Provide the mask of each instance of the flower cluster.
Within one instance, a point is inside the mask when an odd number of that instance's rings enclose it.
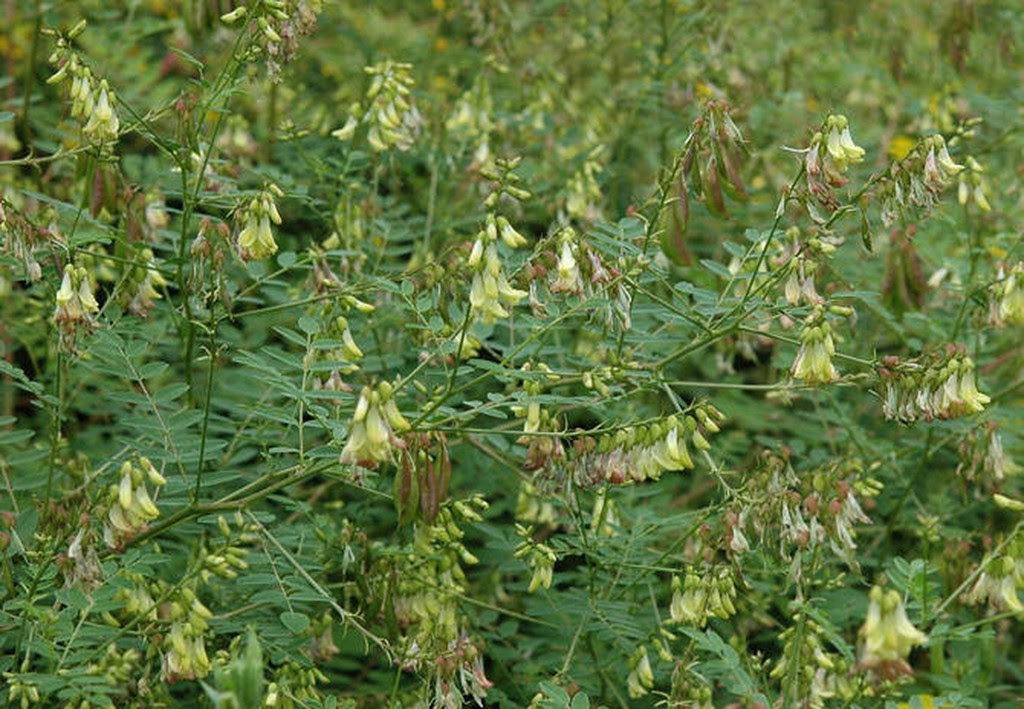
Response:
[[[306,366],[323,375],[313,376],[313,389],[334,392],[351,392],[351,386],[342,378],[359,370],[357,362],[363,358],[363,353],[355,341],[350,329],[348,319],[342,314],[328,320],[324,331],[310,347],[304,360]]]
[[[836,380],[840,374],[832,362],[835,350],[831,326],[824,317],[824,309],[817,306],[805,321],[801,336],[801,344],[791,368],[793,377],[811,384],[826,384]]]
[[[104,527],[104,539],[108,546],[117,549],[139,532],[145,530],[149,522],[157,518],[160,513],[147,487],[147,481],[157,488],[166,484],[166,480],[147,458],[141,457],[136,466],[126,460],[122,465],[120,471],[121,476],[119,484],[109,486],[109,506],[107,514],[107,522]]]
[[[1010,325],[1024,325],[1024,262],[1019,262],[1007,272],[1001,264],[997,274],[997,281],[990,287],[990,301],[989,322],[1000,327]]]
[[[517,535],[524,539],[517,547],[514,553],[515,558],[525,558],[527,564],[532,571],[532,575],[527,592],[532,593],[542,587],[546,589],[550,588],[553,578],[553,570],[557,557],[554,551],[549,545],[533,540],[533,528],[516,524]]]
[[[720,566],[716,569],[709,569],[700,574],[692,569],[687,572],[683,581],[677,576],[672,577],[672,596],[670,608],[671,622],[703,628],[711,617],[727,619],[736,613],[734,602],[737,592],[731,568],[727,566]]]
[[[922,139],[903,160],[893,163],[881,184],[880,194],[882,222],[888,227],[893,225],[905,209],[912,207],[927,211],[935,204],[939,195],[963,169],[963,165],[953,162],[944,139],[939,133]]]
[[[1020,471],[1020,467],[1004,450],[1001,434],[995,421],[987,421],[970,431],[959,447],[960,463],[956,471],[964,480],[976,482],[985,486],[998,488],[1006,479],[1008,475],[1012,475]]]
[[[842,657],[826,650],[822,638],[822,627],[803,612],[796,619],[802,626],[802,632],[798,634],[796,625],[792,625],[779,635],[779,640],[784,643],[782,656],[770,673],[771,678],[781,679],[790,676],[796,677],[794,683],[785,685],[788,692],[782,702],[787,706],[801,706],[810,709],[823,709],[829,699],[851,700],[855,693],[855,684],[849,676],[849,668]]]
[[[510,159],[498,158],[493,166],[481,169],[481,176],[492,181],[493,187],[483,202],[488,211],[484,226],[477,234],[466,261],[473,274],[470,289],[470,302],[473,320],[487,325],[510,315],[505,306],[513,306],[527,296],[526,292],[513,288],[504,272],[498,249],[499,239],[508,249],[515,249],[527,244],[527,239],[513,227],[507,218],[497,214],[498,205],[504,196],[518,201],[530,198],[530,193],[517,185],[521,179],[514,171],[521,161],[519,157]]]
[[[881,487],[877,481],[864,475],[863,464],[857,459],[852,457],[825,467],[796,474],[789,460],[767,452],[762,459],[762,465],[751,473],[742,509],[726,514],[727,537],[748,519],[762,546],[777,535],[779,558],[787,560],[794,559],[794,573],[801,573],[800,551],[815,550],[827,542],[830,551],[855,571],[859,568],[856,550],[856,525],[871,522],[864,509],[872,507]],[[730,522],[729,515],[734,516],[737,524]]]
[[[184,679],[192,679],[204,677],[210,672],[211,664],[206,651],[204,638],[212,613],[198,598],[193,588],[187,585],[172,595],[171,600],[161,606],[160,619],[170,623],[170,629],[164,639],[162,646],[162,676],[165,681],[172,682]]]
[[[380,463],[392,460],[394,447],[404,447],[404,443],[397,438],[396,433],[404,433],[410,429],[410,425],[399,411],[394,396],[394,388],[389,382],[380,382],[376,388],[363,387],[349,425],[348,437],[340,456],[340,463],[345,464],[353,464],[368,468],[374,468]]]
[[[276,253],[278,248],[270,224],[281,225],[281,218],[276,206],[275,197],[281,198],[285,195],[276,185],[270,184],[251,200],[245,208],[239,210],[244,224],[237,238],[238,251],[243,260],[261,260]]]
[[[512,228],[507,219],[489,214],[486,220],[485,228],[478,233],[466,262],[467,266],[474,271],[470,289],[470,303],[474,313],[474,318],[485,324],[494,323],[497,319],[509,317],[509,313],[504,306],[513,306],[527,296],[526,292],[512,288],[503,270],[497,244],[499,238],[510,248],[516,248],[526,243],[525,238]]]
[[[972,202],[983,211],[991,211],[991,207],[986,196],[988,189],[987,182],[984,177],[984,169],[973,156],[967,156],[965,162],[967,168],[959,173],[958,192],[958,201],[962,206]]]
[[[415,83],[411,74],[412,64],[387,61],[366,67],[364,71],[373,77],[365,98],[368,106],[364,112],[358,103],[350,107],[348,119],[342,127],[331,133],[340,140],[350,140],[359,124],[368,125],[367,142],[374,151],[384,152],[393,148],[407,152],[413,145],[423,123],[423,119],[410,94]]]
[[[576,172],[570,177],[566,189],[565,211],[568,218],[579,220],[587,220],[592,221],[601,218],[601,213],[598,205],[603,197],[596,177],[603,171],[601,162],[604,146],[599,145],[588,153],[581,169]]]
[[[140,574],[124,572],[131,585],[119,588],[114,598],[121,603],[120,616],[123,622],[137,623],[141,620],[169,625],[169,630],[151,636],[152,649],[162,652],[162,678],[167,682],[204,677],[210,672],[211,664],[206,651],[204,637],[213,613],[199,600],[196,591],[197,579],[174,588],[164,580],[149,581]],[[110,613],[105,618],[116,627],[122,623]],[[161,598],[159,606],[153,598]]]
[[[0,197],[0,235],[2,239],[2,252],[22,262],[25,276],[29,281],[38,280],[42,274],[42,269],[33,252],[43,245],[41,236],[51,231],[38,229],[18,210],[4,197]]]
[[[482,521],[479,512],[489,507],[484,499],[479,496],[469,499],[445,502],[432,522],[416,521],[413,546],[415,554],[391,556],[380,560],[369,572],[371,590],[391,605],[401,636],[397,645],[399,663],[404,670],[424,672],[432,697],[429,706],[448,707],[463,707],[463,697],[471,697],[475,704],[481,705],[491,683],[485,676],[479,643],[464,630],[467,620],[459,615],[459,598],[465,591],[466,577],[462,566],[476,564],[477,560],[463,544],[463,525]]]
[[[555,509],[551,502],[545,499],[537,488],[529,480],[523,480],[520,485],[515,511],[515,520],[531,524],[548,525],[555,523],[556,514]]]
[[[885,591],[881,586],[875,586],[870,590],[868,610],[865,621],[859,631],[858,668],[872,670],[881,677],[891,679],[913,672],[906,660],[912,648],[917,645],[923,645],[928,637],[910,623],[900,594],[894,590]]]
[[[572,227],[564,227],[545,243],[549,248],[539,248],[531,258],[532,278],[530,282],[530,305],[535,317],[546,317],[545,305],[541,300],[538,284],[546,281],[548,292],[575,295],[587,300],[596,299],[608,299],[608,306],[593,309],[594,315],[601,314],[606,325],[610,327],[617,321],[627,331],[631,325],[631,310],[632,294],[620,268],[606,263],[601,253],[589,245],[584,237]],[[624,265],[620,258],[618,266]]]
[[[470,89],[458,99],[454,111],[446,122],[445,127],[448,133],[458,136],[467,141],[474,141],[478,145],[473,155],[473,166],[482,166],[488,163],[491,157],[489,137],[494,125],[491,117],[494,111],[490,91],[490,86],[485,76],[480,74]]]
[[[127,265],[126,271],[123,276],[123,283],[119,291],[121,300],[130,312],[144,318],[154,306],[154,300],[162,298],[156,288],[166,285],[166,281],[156,266],[154,255],[150,248],[141,249],[139,262]]]
[[[804,163],[807,186],[811,195],[823,206],[834,208],[839,205],[832,189],[844,185],[847,181],[844,176],[850,164],[861,162],[865,154],[864,149],[854,144],[847,119],[844,115],[832,114],[827,117],[818,131],[813,135],[805,154]]]
[[[589,437],[575,440],[573,448],[575,455],[569,463],[572,479],[577,486],[592,487],[604,483],[622,485],[658,479],[664,471],[693,469],[694,465],[687,441],[698,450],[711,449],[706,436],[719,432],[719,424],[724,421],[724,415],[710,404],[701,401],[689,415],[671,417],[646,425],[621,429],[614,434],[606,434],[595,440]]]
[[[883,388],[881,399],[885,417],[909,424],[919,420],[949,419],[981,412],[991,399],[976,387],[973,361],[959,348],[951,348],[945,357],[937,355],[913,360],[903,360],[893,356],[884,358],[878,372]]]
[[[260,37],[260,47],[267,57],[268,75],[272,81],[280,82],[281,64],[291,61],[295,56],[300,38],[311,33],[315,25],[317,15],[322,9],[322,0],[264,0],[254,6],[262,12],[255,14],[249,13],[247,6],[243,5],[220,17],[222,21],[230,24],[248,15]]]
[[[988,561],[984,569],[964,597],[964,601],[969,604],[978,604],[986,601],[996,612],[1005,612],[1024,613],[1024,607],[1017,593],[1017,589],[1024,586],[1024,564],[1009,554],[1004,554]]]
[[[627,678],[627,688],[629,696],[634,699],[642,697],[648,693],[654,686],[654,677],[646,646],[640,644],[631,656],[629,662],[630,671]]]
[[[71,116],[84,124],[83,131],[88,138],[97,144],[117,140],[120,123],[115,109],[116,97],[105,79],[97,80],[90,69],[84,64],[73,49],[72,40],[86,28],[83,20],[65,36],[58,36],[56,49],[49,58],[50,63],[58,67],[57,72],[48,78],[47,83],[54,84],[70,78],[71,82],[69,92],[72,103]]]
[[[92,542],[93,532],[90,527],[82,527],[75,535],[69,545],[66,557],[66,563],[60,563],[64,576],[66,586],[78,588],[87,594],[102,586],[104,573],[100,563],[100,559]]]
[[[93,286],[89,271],[85,267],[68,264],[64,270],[61,284],[55,296],[56,302],[53,319],[59,330],[61,347],[67,352],[74,351],[74,341],[78,326],[83,324],[88,328],[93,324],[92,316],[100,310],[92,291]]]

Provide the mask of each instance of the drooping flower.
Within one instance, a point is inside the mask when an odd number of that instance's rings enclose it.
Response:
[[[243,260],[261,260],[276,253],[278,248],[270,224],[281,225],[281,218],[275,203],[275,195],[282,198],[283,192],[272,183],[250,201],[244,212],[244,225],[238,236],[238,249]]]
[[[801,344],[792,366],[792,377],[812,384],[823,384],[835,381],[840,375],[832,361],[835,351],[831,327],[824,319],[823,311],[818,307],[807,320],[801,335]]]
[[[527,296],[527,292],[513,288],[505,275],[499,255],[497,242],[500,237],[511,249],[526,243],[526,239],[513,229],[508,221],[489,213],[484,228],[477,235],[466,263],[474,271],[470,289],[470,304],[476,317],[485,325],[510,316],[506,306],[513,306]]]
[[[1024,324],[1024,262],[1018,262],[1007,274],[1002,266],[997,273],[998,281],[990,288],[991,298],[989,320],[993,325],[1000,326]]]
[[[646,646],[639,646],[630,658],[630,670],[627,680],[627,687],[630,698],[639,698],[647,694],[654,685],[654,677]]]
[[[157,488],[162,487],[166,482],[165,478],[159,473],[148,458],[139,458],[138,465],[133,465],[129,460],[123,463],[120,470],[121,476],[118,484],[110,486],[108,497],[110,501],[104,526],[104,539],[108,546],[114,548],[120,547],[138,533],[146,529],[148,524],[159,516],[160,512],[148,490],[147,481]]]
[[[988,562],[984,570],[964,597],[965,603],[974,604],[986,602],[994,609],[999,612],[1006,611],[1017,613],[1024,613],[1024,607],[1017,593],[1017,585],[1015,577],[1015,571],[1016,561],[1010,556],[1004,555],[995,558]]]
[[[874,586],[869,593],[869,604],[866,619],[859,632],[858,664],[861,668],[874,670],[884,677],[894,677],[913,672],[906,660],[912,648],[927,642],[927,636],[910,624],[902,599],[896,590],[885,591],[879,586]]]
[[[410,426],[398,409],[393,396],[393,388],[388,382],[381,382],[375,390],[365,386],[361,392],[349,426],[348,438],[340,456],[340,463],[345,464],[354,464],[369,468],[392,459],[393,449],[401,444],[395,433],[408,431]]]

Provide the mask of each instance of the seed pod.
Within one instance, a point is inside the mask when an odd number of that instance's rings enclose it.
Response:
[[[408,452],[403,452],[401,469],[395,475],[394,490],[394,501],[399,520],[399,526],[414,519],[417,513],[417,503],[419,496],[419,489],[418,479]]]
[[[681,171],[677,179],[676,193],[668,206],[668,213],[664,228],[661,233],[661,244],[663,252],[676,265],[685,266],[692,263],[692,258],[685,244],[684,237],[687,229],[690,210],[687,186],[684,175]]]
[[[748,194],[746,191],[737,167],[737,156],[729,151],[727,147],[723,146],[720,152],[721,162],[727,182],[726,185],[734,188],[735,194],[733,196],[739,199],[744,200],[748,198]]]
[[[704,181],[705,203],[709,210],[718,216],[727,216],[727,212],[719,178],[718,167],[717,160],[713,152],[708,161],[704,174]]]

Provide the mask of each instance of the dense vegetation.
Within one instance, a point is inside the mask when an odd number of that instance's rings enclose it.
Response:
[[[1024,18],[1016,0],[819,2],[598,1],[24,0],[0,7],[0,462],[0,665],[10,706],[425,707],[1012,707],[1024,693],[1024,531],[1024,436],[1024,191]]]

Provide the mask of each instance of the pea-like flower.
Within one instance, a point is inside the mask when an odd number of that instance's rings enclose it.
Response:
[[[394,433],[409,431],[410,425],[398,410],[393,394],[393,388],[388,382],[382,382],[375,390],[365,386],[360,395],[350,423],[348,438],[340,456],[340,463],[345,464],[354,464],[369,468],[392,459],[393,449],[402,444]]]
[[[792,366],[792,377],[813,384],[823,384],[831,382],[839,377],[839,373],[831,360],[836,353],[830,325],[824,321],[819,313],[810,317],[801,335],[801,345]]]
[[[911,673],[911,669],[906,660],[912,648],[927,642],[927,636],[910,624],[902,599],[896,590],[885,591],[878,585],[870,590],[867,616],[859,632],[859,646],[858,661],[861,668],[874,670],[887,678]]]
[[[244,225],[238,236],[238,249],[243,260],[261,260],[276,253],[278,248],[270,224],[281,225],[281,218],[275,203],[274,196],[283,197],[283,191],[271,184],[250,201],[244,212]]]
[[[630,698],[639,698],[647,694],[654,685],[654,677],[646,646],[639,646],[630,658],[630,670],[627,680],[627,687]]]

